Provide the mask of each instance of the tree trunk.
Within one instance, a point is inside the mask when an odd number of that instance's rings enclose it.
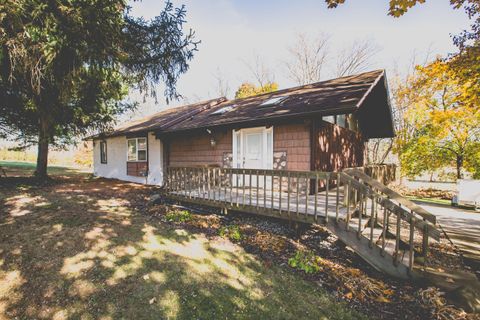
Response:
[[[45,180],[47,177],[48,152],[49,146],[49,136],[48,123],[44,118],[40,117],[39,124],[39,132],[37,162],[36,167],[35,176],[41,180]]]
[[[462,174],[461,170],[463,166],[463,155],[457,155],[456,161],[457,179],[461,179],[462,178]]]

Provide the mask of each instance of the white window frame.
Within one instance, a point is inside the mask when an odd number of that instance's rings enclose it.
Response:
[[[135,138],[130,138],[126,139],[126,150],[127,162],[147,162],[148,160],[148,137],[139,137]],[[133,160],[129,159],[129,141],[131,141],[134,140],[136,144],[136,149],[135,160]],[[138,157],[138,152],[141,151],[145,151],[146,155],[145,160],[139,160]],[[139,144],[138,140],[140,140],[141,139],[145,139],[145,148],[143,149],[139,149]]]
[[[106,140],[102,140],[99,145],[100,153],[100,163],[102,164],[106,164],[108,163],[107,154],[107,142]],[[102,149],[102,145],[106,146],[105,147],[105,150]]]
[[[261,130],[263,138],[262,137],[263,144],[262,151],[263,149],[262,162],[262,168],[257,169],[273,169],[273,126],[267,127],[258,127],[241,129],[232,131],[232,149],[233,161],[232,168],[243,168],[244,164],[245,153],[244,146],[244,140],[245,134],[250,132],[257,131]],[[240,143],[236,143],[238,139]]]

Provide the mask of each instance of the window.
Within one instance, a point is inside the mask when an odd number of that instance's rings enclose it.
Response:
[[[134,138],[132,139],[128,139],[127,142],[127,161],[147,161],[147,139],[145,138]]]
[[[335,116],[324,116],[323,119],[323,121],[329,122],[330,123],[335,124]]]
[[[236,107],[236,105],[233,105],[229,106],[223,107],[211,113],[210,115],[216,115],[223,114],[232,110]]]
[[[336,120],[338,126],[345,128],[347,127],[346,120],[346,115],[344,114],[340,114],[342,115],[337,115]]]
[[[106,141],[101,141],[100,144],[100,159],[102,164],[106,164],[107,162],[107,145]]]
[[[286,99],[288,97],[282,96],[278,96],[280,97],[274,97],[267,100],[260,105],[261,106],[269,106],[273,105],[278,104]]]

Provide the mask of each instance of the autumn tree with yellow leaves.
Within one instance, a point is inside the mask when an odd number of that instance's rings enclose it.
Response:
[[[254,84],[247,82],[245,82],[238,88],[235,94],[235,98],[243,98],[257,95],[265,93],[273,92],[278,90],[278,84],[274,82],[267,82],[267,83],[263,85],[255,86]]]
[[[427,171],[431,171],[448,166],[455,166],[457,178],[461,178],[465,169],[469,170],[476,176],[480,175],[480,163],[478,150],[480,146],[480,112],[478,96],[470,90],[471,86],[468,82],[460,81],[454,68],[448,63],[438,60],[424,67],[417,67],[416,73],[408,79],[407,84],[396,92],[397,99],[403,102],[402,125],[395,142],[395,150],[399,155],[402,172],[408,176],[414,176]]]

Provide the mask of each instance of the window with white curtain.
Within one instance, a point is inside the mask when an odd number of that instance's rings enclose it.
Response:
[[[127,161],[147,161],[147,138],[133,138],[131,139],[127,139]]]

